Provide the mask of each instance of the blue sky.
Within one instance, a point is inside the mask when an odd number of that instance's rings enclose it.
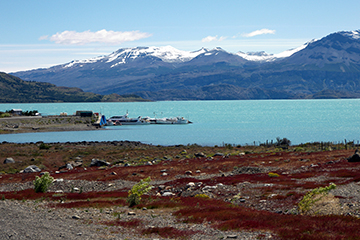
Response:
[[[360,30],[360,0],[304,0],[300,1],[278,0],[267,1],[253,0],[203,0],[182,1],[162,0],[133,0],[129,1],[101,0],[63,0],[59,1],[41,0],[24,1],[20,0],[0,0],[2,10],[0,16],[0,71],[10,72],[47,67],[72,61],[110,54],[120,48],[143,46],[165,46],[170,45],[180,50],[195,51],[203,47],[211,49],[215,47],[220,47],[229,52],[265,51],[269,53],[279,53],[286,50],[297,47],[312,39],[321,38],[331,33],[346,30]]]

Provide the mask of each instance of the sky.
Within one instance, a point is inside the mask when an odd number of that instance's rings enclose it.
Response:
[[[47,67],[109,54],[121,48],[144,46],[172,46],[180,50],[195,51],[204,47],[210,49],[218,47],[232,53],[262,51],[275,54],[297,47],[313,39],[319,39],[335,32],[356,30],[360,29],[360,0],[304,0],[300,1],[278,0],[184,0],[180,1],[170,0],[56,0],[0,0],[1,11],[0,18],[0,71],[6,73]]]

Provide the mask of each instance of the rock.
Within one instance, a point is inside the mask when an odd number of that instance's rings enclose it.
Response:
[[[187,175],[192,175],[192,171],[189,170],[184,173]]]
[[[349,163],[350,162],[360,162],[360,154],[357,149],[354,154],[355,155],[353,155],[347,159]]]
[[[29,166],[23,170],[23,173],[30,173],[37,172],[41,172],[41,169],[35,165],[31,165]]]
[[[166,172],[167,170],[168,169],[164,169],[160,170],[160,172]]]
[[[220,152],[216,153],[212,156],[224,156],[224,154],[222,153],[218,153]]]
[[[227,234],[226,239],[235,239],[239,236],[235,235],[228,235]]]
[[[15,163],[15,160],[13,158],[9,157],[10,158],[6,158],[3,163],[6,164],[11,163]]]
[[[187,188],[194,187],[195,187],[195,183],[193,182],[189,182],[186,186]]]
[[[106,160],[92,159],[91,162],[90,167],[95,166],[99,166],[97,167],[104,166],[109,166],[110,164],[111,163],[104,161]]]
[[[68,170],[72,170],[73,168],[73,167],[69,162],[68,164],[67,162],[66,167]]]
[[[134,212],[128,212],[128,215],[136,215],[136,213]]]
[[[216,189],[216,186],[206,186],[202,188],[203,191],[207,191],[211,190]]]
[[[194,157],[206,157],[206,155],[202,152],[198,153],[193,154],[196,156]]]
[[[77,220],[81,218],[80,217],[76,215],[75,215],[73,216],[72,217],[72,218]]]
[[[201,173],[201,170],[196,170],[196,173]]]
[[[165,172],[160,175],[164,176],[167,176],[168,174]]]
[[[161,195],[164,197],[168,196],[172,196],[175,194],[171,192],[165,192]]]
[[[116,172],[112,172],[111,175],[117,175],[117,173]]]
[[[159,191],[161,191],[165,189],[167,187],[164,185],[159,185],[158,187]]]

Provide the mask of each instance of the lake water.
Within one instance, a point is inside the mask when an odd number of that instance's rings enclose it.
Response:
[[[225,143],[230,144],[251,144],[273,140],[277,138],[288,138],[294,144],[325,141],[330,142],[360,140],[360,99],[348,99],[344,100],[263,100],[217,101],[175,101],[131,103],[50,103],[28,104],[0,104],[0,112],[16,108],[24,110],[38,110],[41,114],[56,115],[65,112],[72,114],[79,110],[90,110],[104,114],[108,117],[115,115],[123,115],[128,111],[129,117],[148,116],[165,117],[182,116],[188,118],[194,124],[180,125],[157,125],[108,127],[104,130],[68,132],[31,133],[0,135],[0,142],[4,141],[20,143],[41,141],[48,142],[107,141],[123,140],[136,141],[156,145],[197,144],[207,146],[221,145]]]

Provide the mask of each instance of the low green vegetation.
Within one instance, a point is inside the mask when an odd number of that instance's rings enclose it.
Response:
[[[333,183],[326,187],[322,187],[316,188],[308,192],[302,199],[298,204],[299,212],[303,214],[310,214],[314,213],[312,210],[313,207],[315,203],[320,201],[327,195],[329,191],[336,188],[336,185]]]
[[[128,193],[127,202],[129,205],[131,207],[139,204],[141,200],[141,196],[149,192],[153,187],[154,186],[150,185],[151,178],[149,176],[148,178],[140,180],[140,182],[136,183]]]
[[[40,192],[45,193],[49,187],[52,183],[54,179],[54,178],[50,176],[49,172],[45,172],[41,177],[37,176],[36,177],[33,183],[34,183],[34,188],[36,193]]]

